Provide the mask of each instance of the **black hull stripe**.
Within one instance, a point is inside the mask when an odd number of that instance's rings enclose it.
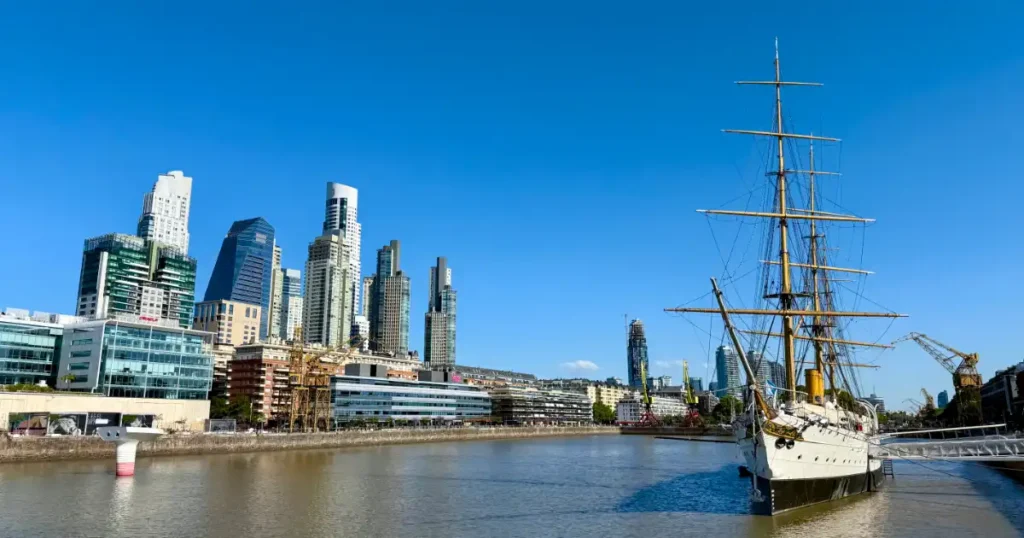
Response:
[[[880,489],[884,480],[882,469],[874,471],[844,476],[815,479],[773,480],[757,477],[756,482],[763,501],[752,503],[755,514],[772,515],[802,507],[824,502],[836,500],[861,493]]]

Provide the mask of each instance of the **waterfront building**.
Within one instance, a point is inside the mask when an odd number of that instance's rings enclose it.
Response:
[[[869,396],[862,399],[871,405],[876,406],[877,411],[880,413],[885,412],[885,408],[884,399],[875,395],[874,392]]]
[[[454,370],[460,376],[462,381],[469,384],[491,387],[511,385],[514,386],[528,386],[535,385],[538,381],[534,374],[516,372],[512,371],[462,365],[456,365]]]
[[[452,287],[451,272],[445,257],[438,257],[436,265],[430,269],[429,280],[429,299],[424,328],[424,362],[427,367],[433,369],[450,369],[455,365],[456,355],[456,292]]]
[[[145,195],[142,214],[138,222],[137,235],[146,240],[177,248],[182,255],[188,255],[189,233],[188,229],[191,195],[192,178],[184,175],[182,171],[172,171],[158,177],[152,191]]]
[[[627,363],[629,383],[632,386],[637,388],[641,387],[643,382],[641,374],[641,370],[649,372],[647,343],[642,322],[638,319],[634,319],[630,324],[627,346]]]
[[[306,268],[306,286],[303,307],[302,329],[305,342],[319,344],[330,348],[347,347],[351,326],[350,310],[344,307],[350,303],[349,271],[350,267],[348,249],[340,236],[332,233],[318,237],[309,247]]]
[[[943,409],[948,406],[949,402],[949,398],[947,390],[943,390],[938,393],[937,398],[937,406],[939,409]]]
[[[693,390],[695,394],[701,392],[704,390],[702,378],[696,377],[690,377],[689,380],[691,390]]]
[[[1013,420],[1014,403],[1022,398],[1017,382],[1017,372],[1024,372],[1024,361],[1020,364],[996,371],[994,375],[982,385],[980,390],[982,413],[986,421],[991,423],[1000,422],[1009,422]]]
[[[265,339],[269,336],[272,289],[275,230],[264,218],[259,217],[233,222],[223,242],[206,290],[204,301],[226,300],[260,306],[261,317],[259,321],[259,339]]]
[[[0,429],[28,435],[48,435],[77,436],[94,434],[97,427],[140,424],[170,431],[176,430],[203,431],[205,421],[209,418],[210,402],[206,400],[174,400],[155,398],[98,397],[94,395],[62,391],[44,393],[28,392],[0,392]]]
[[[738,355],[734,349],[728,346],[718,346],[716,353],[716,362],[717,382],[716,395],[720,397],[726,395],[730,395],[741,398],[742,390],[739,371],[739,360]]]
[[[670,398],[681,401],[685,401],[685,387],[681,385],[670,385],[668,386],[660,387],[649,391],[650,395],[657,396],[666,398]]]
[[[370,350],[393,354],[397,356],[406,354],[408,350],[410,283],[409,278],[400,270],[400,241],[394,240],[377,251],[377,268],[371,288],[372,298],[369,311],[369,328]]]
[[[459,383],[412,380],[395,377],[386,377],[386,369],[367,365],[351,364],[345,367],[345,375],[332,376],[330,384],[334,420],[339,423],[361,420],[445,421],[456,422],[487,417],[491,414],[492,406],[489,394],[478,387]]]
[[[637,394],[636,390],[630,387],[619,385],[613,385],[594,383],[586,386],[586,394],[591,404],[597,403],[601,403],[615,409],[615,405],[621,400],[634,398]]]
[[[554,390],[545,390],[532,387],[523,387],[508,385],[494,387],[490,392],[493,408],[493,415],[503,423],[516,425],[551,424],[578,425],[592,422],[593,412],[590,401],[585,393]]]
[[[216,397],[227,397],[229,365],[235,356],[235,346],[228,344],[222,344],[214,343],[212,347],[213,365],[213,377],[211,389],[209,396],[211,400]]]
[[[358,307],[362,290],[360,285],[361,265],[361,225],[358,221],[358,190],[352,187],[338,183],[328,182],[326,192],[325,215],[322,231],[324,235],[333,233],[341,238],[349,255],[347,264],[349,279],[347,285],[350,289],[346,295],[349,299],[345,306],[346,312],[346,317],[350,320],[359,312]]]
[[[260,341],[259,333],[262,319],[260,306],[244,302],[219,299],[204,301],[196,304],[193,322],[193,328],[197,330],[212,333],[214,337],[214,344],[223,344],[234,346]]]
[[[8,308],[5,313],[0,313],[0,385],[29,384],[37,384],[43,381],[53,387],[55,380],[55,366],[61,344],[63,333],[63,325],[51,322],[48,316],[30,316],[27,310]],[[0,423],[1,428],[7,423]]]
[[[623,385],[625,384],[622,378],[614,377],[610,377],[606,379],[605,383],[609,385]]]
[[[78,317],[105,318],[123,314],[140,317],[144,321],[159,323],[166,319],[184,328],[190,327],[195,299],[196,261],[182,253],[178,248],[134,236],[114,233],[87,239],[84,245],[76,311]]]
[[[618,402],[615,407],[617,423],[632,424],[640,421],[645,411],[645,407],[638,397],[633,399],[624,399]],[[659,397],[656,396],[651,398],[651,409],[656,417],[683,416],[687,414],[688,410],[688,406],[679,399]]]
[[[698,394],[698,407],[699,413],[706,415],[711,414],[720,401],[713,391],[709,390]]]
[[[652,377],[648,379],[648,388],[658,389],[668,387],[672,385],[672,377],[668,375],[663,375],[665,376]]]
[[[229,364],[227,385],[229,397],[248,397],[253,407],[253,412],[262,415],[266,421],[275,420],[286,420],[289,414],[291,398],[289,379],[290,368],[289,355],[291,347],[281,344],[263,342],[240,346],[235,349],[235,358]]]
[[[119,397],[208,400],[213,378],[213,334],[194,330],[156,325],[136,320],[104,319],[68,325],[64,330],[64,342],[61,348],[58,372],[59,388]],[[73,375],[73,381],[63,381],[63,375]]]

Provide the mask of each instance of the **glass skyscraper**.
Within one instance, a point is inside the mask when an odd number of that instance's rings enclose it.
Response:
[[[270,308],[275,236],[275,229],[261,217],[234,222],[223,242],[205,294],[204,301],[223,300],[237,301],[261,306],[260,339],[266,339],[268,335],[271,312]]]
[[[377,251],[377,271],[373,278],[371,289],[371,299],[369,311],[369,337],[371,350],[401,356],[405,355],[408,351],[409,316],[410,312],[410,280],[400,269],[400,244],[398,240],[394,240]]]
[[[436,266],[430,269],[429,305],[425,316],[424,337],[424,363],[432,369],[447,369],[455,366],[456,358],[455,350],[456,320],[456,292],[451,285],[451,269],[447,267],[446,257],[438,257]]]
[[[716,351],[716,369],[717,375],[716,396],[732,395],[738,398],[742,396],[742,387],[740,386],[739,361],[738,355],[734,349],[728,346],[719,346]]]
[[[630,324],[628,341],[627,346],[627,356],[628,378],[629,385],[635,387],[641,387],[643,382],[642,378],[641,365],[648,374],[650,373],[648,361],[648,351],[644,329],[642,322],[638,319],[634,319]]]

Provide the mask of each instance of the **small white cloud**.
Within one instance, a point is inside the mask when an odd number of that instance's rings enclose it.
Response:
[[[673,360],[669,361],[663,360],[659,360],[654,362],[655,366],[666,369],[675,369],[680,368],[684,365],[682,360]]]
[[[583,360],[574,361],[562,363],[561,366],[566,369],[576,371],[595,371],[599,369],[598,365],[591,361]]]

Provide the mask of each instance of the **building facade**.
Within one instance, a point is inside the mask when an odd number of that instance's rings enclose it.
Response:
[[[372,351],[388,353],[398,356],[405,355],[408,351],[409,316],[410,310],[410,280],[400,269],[400,241],[393,240],[377,251],[377,271],[373,277],[371,292],[372,298],[369,311],[369,344]]]
[[[536,377],[532,374],[463,365],[457,365],[454,370],[461,378],[462,382],[475,385],[492,387],[509,385],[518,386],[529,386],[537,383]]]
[[[937,406],[939,409],[943,409],[948,406],[949,402],[949,398],[947,390],[943,390],[938,393],[937,398]]]
[[[285,269],[280,271],[282,283],[281,305],[280,312],[281,320],[279,331],[276,336],[285,341],[292,341],[295,337],[297,329],[302,326],[304,303],[302,280],[302,272],[296,269]]]
[[[349,275],[350,266],[348,249],[339,235],[332,233],[318,237],[309,247],[306,268],[306,280],[302,325],[304,341],[308,343],[317,344],[332,348],[347,347],[351,328],[351,320],[348,316],[351,290]]]
[[[648,349],[643,324],[639,319],[635,319],[630,323],[629,330],[629,335],[627,345],[627,362],[628,378],[630,386],[637,388],[641,387],[644,382],[642,372],[649,372],[648,355]]]
[[[704,391],[703,382],[702,378],[696,377],[690,377],[689,380],[690,388],[696,393]]]
[[[211,300],[197,303],[192,327],[197,330],[212,333],[214,337],[214,344],[226,344],[232,346],[253,343],[260,340],[261,320],[261,309],[258,305],[242,302],[226,300]]]
[[[191,323],[195,299],[196,261],[182,253],[177,248],[125,234],[109,234],[85,240],[75,314],[82,317],[101,318],[122,314],[139,316],[146,321],[174,320],[181,328],[188,328]]]
[[[777,361],[769,361],[770,381],[777,387],[786,387],[786,373],[784,363]]]
[[[354,343],[358,343],[359,350],[365,352],[369,351],[369,321],[365,315],[358,315],[354,317],[352,325],[352,330],[350,335]],[[362,296],[368,300],[369,295]]]
[[[58,388],[121,397],[200,400],[207,399],[213,381],[213,334],[205,332],[115,319],[105,319],[69,325],[64,328],[64,343],[61,348],[58,372]],[[65,375],[75,376],[69,381],[63,381]]]
[[[772,380],[771,364],[769,360],[763,356],[763,353],[759,351],[751,350],[747,352],[747,354],[749,363],[754,371],[759,383],[763,386],[767,382]]]
[[[362,300],[360,306],[360,314],[368,319],[369,318],[370,304],[373,298],[371,290],[373,286],[374,278],[373,276],[362,277],[362,284],[361,288],[362,292]]]
[[[991,423],[1000,422],[1012,422],[1014,417],[1014,402],[1021,398],[1016,380],[1018,371],[1024,371],[1024,363],[1001,370],[997,370],[993,376],[981,386],[980,391],[982,414],[986,421]]]
[[[236,347],[235,358],[228,364],[228,375],[227,390],[229,397],[248,397],[253,407],[253,412],[262,415],[265,421],[278,420],[286,420],[289,414],[291,398],[289,379],[289,355],[291,347],[279,344],[258,343]]]
[[[885,412],[885,408],[884,399],[873,393],[869,396],[862,399],[871,405],[876,406],[876,410],[879,412]]]
[[[258,217],[234,222],[230,228],[223,242],[206,290],[204,301],[226,300],[246,303],[259,306],[261,313],[259,332],[259,339],[266,339],[270,333],[271,303],[273,289],[273,265],[275,245],[275,230],[264,218]]]
[[[615,407],[617,423],[632,424],[640,421],[645,411],[645,407],[642,403],[639,398],[634,399],[625,399],[618,402]],[[686,415],[688,411],[688,406],[678,399],[659,397],[652,397],[652,402],[651,409],[656,417],[681,416]]]
[[[359,365],[348,365],[345,370],[345,375],[331,377],[331,389],[334,420],[339,423],[374,419],[380,421],[395,420],[418,421],[428,420],[434,421],[458,422],[490,416],[492,407],[489,394],[477,387],[459,383],[415,381],[398,377],[385,377],[386,368],[372,369]]]
[[[716,351],[716,362],[717,382],[716,395],[720,397],[726,395],[730,395],[741,398],[742,392],[739,370],[739,360],[738,355],[734,349],[728,346],[719,346]]]
[[[445,257],[438,257],[436,265],[430,269],[429,299],[424,328],[424,361],[426,366],[433,369],[449,369],[454,367],[456,359],[456,291],[452,288],[451,273]]]
[[[596,383],[587,386],[586,391],[587,397],[591,404],[597,403],[601,403],[615,409],[616,404],[621,400],[626,399],[632,399],[636,397],[637,391],[633,388],[620,385],[612,385]]]
[[[62,340],[63,328],[61,324],[32,319],[25,311],[23,316],[20,311],[14,312],[14,308],[0,315],[0,385],[31,384],[46,383],[53,387],[55,381],[56,364]]]
[[[360,296],[363,289],[360,285],[361,267],[361,225],[358,221],[358,190],[352,187],[338,183],[328,182],[326,191],[325,216],[322,231],[325,235],[332,233],[340,236],[349,254],[348,263],[349,287],[351,288],[348,293],[349,301],[346,305],[348,319],[350,319],[359,312]]]
[[[545,390],[532,387],[521,387],[508,385],[492,388],[490,392],[494,417],[506,424],[583,424],[592,422],[593,418],[592,404],[585,393],[554,390]]]
[[[142,214],[139,220],[137,231],[138,236],[149,241],[158,242],[176,248],[183,255],[188,254],[189,240],[189,233],[188,229],[191,195],[192,178],[184,175],[182,171],[172,171],[158,177],[152,191],[145,195]]]

